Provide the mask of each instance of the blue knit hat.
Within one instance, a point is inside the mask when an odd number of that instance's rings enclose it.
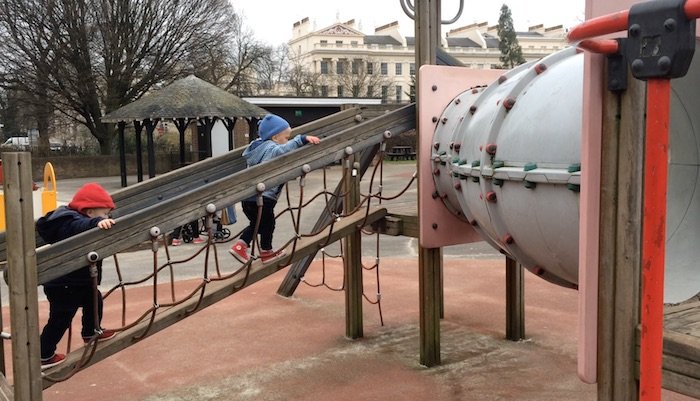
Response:
[[[285,130],[290,127],[289,123],[284,119],[276,115],[272,114],[268,114],[259,122],[259,137],[263,140],[269,140],[275,135]]]

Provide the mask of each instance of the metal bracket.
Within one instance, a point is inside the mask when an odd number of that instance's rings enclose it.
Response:
[[[627,61],[625,54],[626,39],[617,39],[620,51],[618,53],[607,55],[607,86],[609,91],[625,91],[627,87],[628,70]]]
[[[687,72],[693,57],[695,46],[695,34],[696,26],[695,19],[689,20],[686,16],[684,10],[685,0],[660,0],[640,3],[634,5],[630,8],[628,23],[628,39],[624,50],[634,77],[643,80],[651,78],[675,78],[684,76]]]

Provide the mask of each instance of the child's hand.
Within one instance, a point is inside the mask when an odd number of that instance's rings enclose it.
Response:
[[[110,218],[105,218],[97,223],[97,226],[101,229],[105,230],[109,229],[115,224],[115,220]]]
[[[319,138],[315,136],[307,135],[306,137],[306,141],[309,143],[314,144],[318,144],[320,143],[320,139]]]

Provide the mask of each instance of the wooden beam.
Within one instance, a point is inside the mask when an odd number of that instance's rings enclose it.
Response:
[[[436,366],[441,363],[440,352],[440,304],[442,296],[441,280],[442,272],[442,248],[427,248],[419,247],[419,304],[420,326],[420,364],[429,367]]]
[[[639,321],[639,300],[641,261],[641,201],[643,146],[644,118],[645,85],[642,81],[630,80],[627,91],[620,94],[606,92],[604,96],[601,180],[601,193],[598,316],[598,400],[603,401],[633,401],[638,399],[638,394],[635,367],[635,331]]]
[[[14,393],[17,400],[38,401],[42,400],[39,332],[38,317],[38,303],[35,248],[34,239],[34,225],[32,200],[32,181],[31,155],[27,152],[2,153],[4,176],[4,191],[7,226],[7,239],[8,251],[7,258],[9,273],[10,318],[12,326],[12,354]]]
[[[252,263],[247,278],[245,270],[228,279],[218,280],[214,278],[206,287],[202,296],[187,300],[175,306],[168,308],[161,308],[156,315],[149,331],[144,333],[149,324],[148,319],[120,333],[112,340],[98,343],[93,358],[87,362],[86,367],[98,362],[134,344],[134,337],[148,337],[207,307],[212,305],[282,269],[291,263],[311,253],[317,252],[320,247],[328,242],[334,242],[357,230],[357,225],[363,221],[369,225],[386,215],[386,208],[372,207],[369,211],[362,209],[350,216],[343,218],[333,226],[333,231],[329,233],[329,228],[315,236],[300,239],[294,253],[280,260],[274,260],[264,264],[258,260]],[[82,349],[78,349],[67,356],[66,362],[45,371],[48,376],[60,377],[71,371],[76,365],[82,355]],[[47,388],[54,384],[50,379],[44,379],[43,386]]]
[[[344,265],[346,336],[351,339],[363,338],[363,318],[362,314],[363,288],[363,276],[361,240],[360,228],[358,227],[344,238]],[[360,203],[360,181],[359,162],[355,164],[355,155],[350,155],[345,159],[344,174],[344,206],[345,214],[351,213]]]
[[[520,264],[506,255],[506,339],[513,341],[517,341],[525,339],[525,324],[524,301],[524,270]]]

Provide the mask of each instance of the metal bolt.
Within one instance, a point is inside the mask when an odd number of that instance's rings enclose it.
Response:
[[[447,117],[443,117],[441,121],[443,123],[441,124],[446,124],[447,120],[448,121]]]
[[[432,91],[437,91],[437,86],[435,85],[432,86]]]
[[[506,109],[506,110],[510,110],[514,106],[516,102],[515,99],[509,97],[505,99],[503,104]]]
[[[495,192],[491,191],[486,193],[486,200],[493,203],[497,202],[497,196]]]
[[[535,65],[534,69],[536,73],[538,75],[545,71],[547,68],[547,66],[545,64],[539,63]]]
[[[486,152],[491,155],[495,155],[495,154],[497,150],[497,145],[495,144],[487,144],[486,147]]]
[[[630,36],[633,37],[638,37],[641,32],[641,28],[639,24],[634,24],[630,26],[628,31]]]
[[[437,229],[438,228],[438,224],[436,223],[432,223],[432,227],[433,229]]]
[[[437,199],[439,197],[439,193],[436,191],[435,190],[432,194],[432,198],[435,199]]]
[[[435,150],[438,150],[440,146],[440,143],[439,142],[435,142],[433,146]]]
[[[671,32],[675,31],[677,24],[677,22],[672,18],[670,18],[664,21],[664,25],[665,29],[669,32]]]
[[[477,109],[477,106],[473,105],[472,105],[469,110],[469,112],[473,115]]]
[[[631,64],[631,69],[636,72],[641,72],[644,67],[644,61],[640,59],[635,59]]]
[[[507,80],[507,77],[505,75],[501,75],[498,79],[498,83],[501,84]]]
[[[439,176],[440,174],[440,170],[436,168],[433,172],[433,173],[435,176]]]
[[[457,104],[457,105],[461,103],[461,101],[459,98],[455,100],[455,104]]]
[[[457,182],[454,184],[454,188],[457,190],[461,190],[461,184],[460,182]]]
[[[432,122],[434,123],[438,121],[438,117],[434,116],[432,118]]]
[[[657,65],[662,72],[668,72],[671,68],[671,61],[669,57],[667,56],[663,56],[658,59],[657,64]]]

